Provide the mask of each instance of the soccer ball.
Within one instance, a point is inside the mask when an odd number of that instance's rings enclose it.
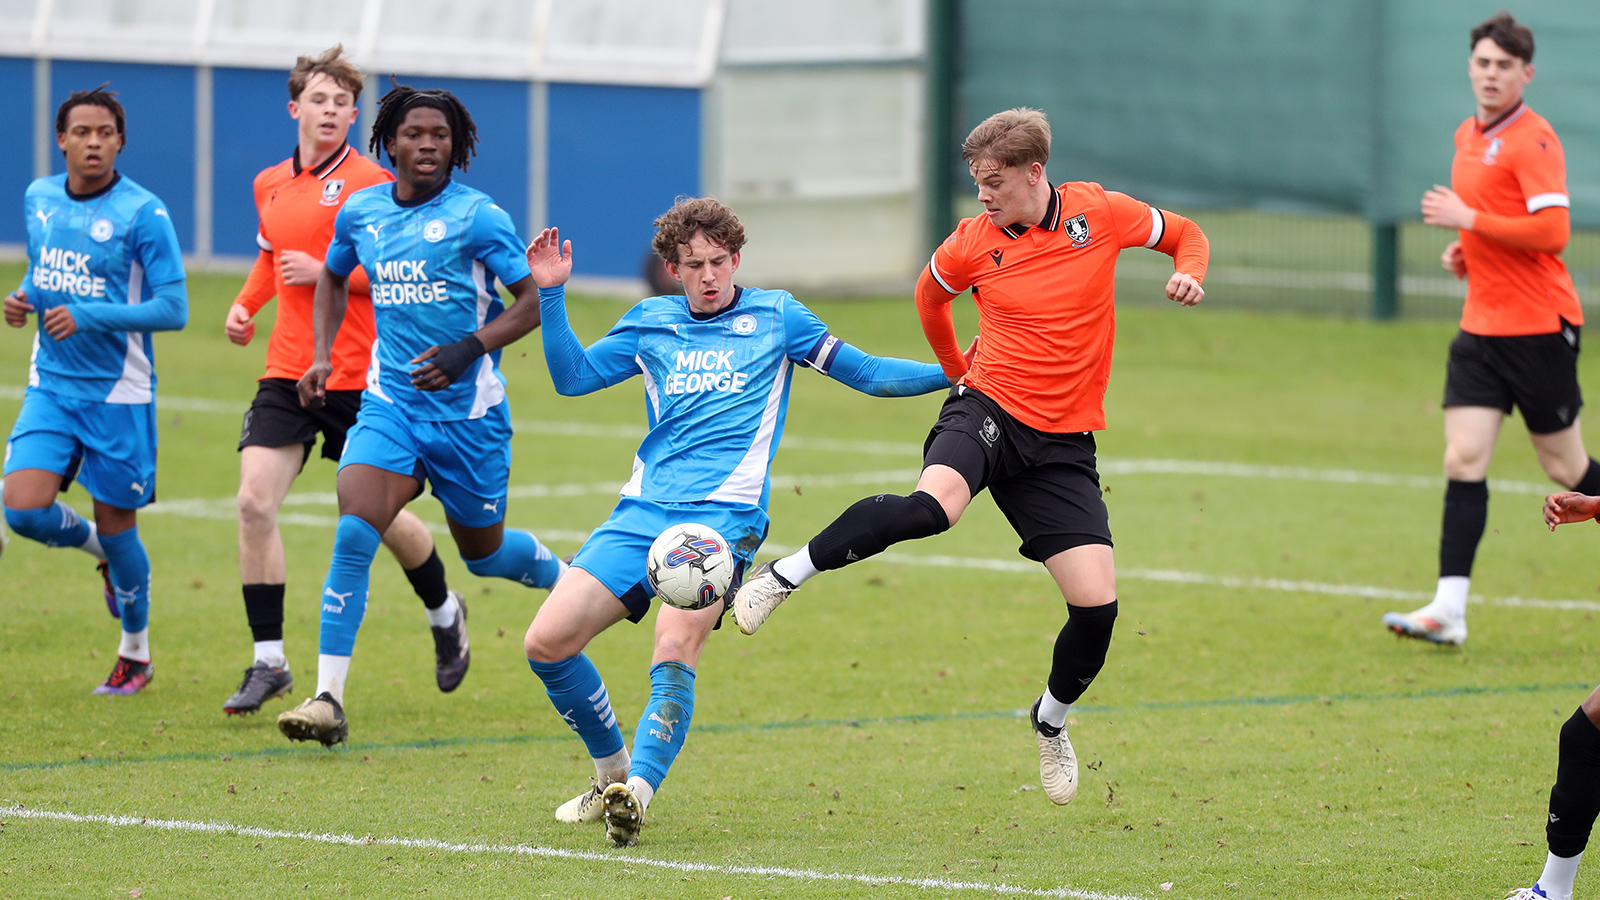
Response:
[[[735,561],[727,542],[715,529],[703,524],[688,522],[669,526],[653,543],[647,556],[647,578],[662,601],[679,609],[698,610],[720,601],[729,589],[734,575]]]

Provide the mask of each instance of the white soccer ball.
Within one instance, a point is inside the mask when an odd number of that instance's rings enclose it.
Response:
[[[735,561],[728,543],[715,529],[703,524],[687,522],[669,526],[653,543],[647,556],[647,577],[659,597],[668,605],[687,610],[699,610],[722,600],[730,586],[734,575]]]

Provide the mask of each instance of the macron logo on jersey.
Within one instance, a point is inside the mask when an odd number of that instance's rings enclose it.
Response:
[[[405,304],[441,302],[449,299],[448,282],[444,280],[430,281],[426,273],[427,260],[393,260],[376,263],[371,290],[372,303],[382,305],[401,305]]]
[[[676,352],[676,372],[664,380],[663,391],[666,395],[688,394],[706,391],[742,393],[748,378],[748,373],[733,370],[732,360],[733,350],[692,350]]]
[[[92,258],[87,254],[58,248],[44,247],[40,254],[38,264],[31,271],[31,283],[42,290],[59,292],[81,297],[103,297],[107,294],[105,278],[92,275],[88,269]]]

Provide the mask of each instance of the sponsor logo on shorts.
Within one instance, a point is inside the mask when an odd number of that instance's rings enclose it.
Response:
[[[999,436],[999,430],[997,425],[992,418],[986,417],[980,431],[980,436],[990,447],[994,446]]]
[[[492,502],[485,502],[482,506],[484,511],[490,511],[488,512],[498,513],[498,505],[501,500],[497,498]]]

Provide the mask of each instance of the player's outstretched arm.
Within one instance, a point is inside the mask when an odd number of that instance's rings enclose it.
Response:
[[[20,328],[27,324],[27,315],[33,311],[34,307],[27,302],[27,296],[24,290],[20,289],[7,295],[4,300],[4,317],[7,324],[15,328]]]
[[[321,408],[325,400],[327,378],[332,374],[331,351],[333,343],[345,314],[348,301],[349,279],[332,271],[325,264],[315,289],[313,304],[313,362],[297,383],[300,401],[303,407],[314,409]]]
[[[1543,508],[1543,518],[1548,528],[1553,531],[1558,525],[1580,522],[1595,519],[1600,513],[1600,497],[1591,496],[1575,492],[1561,492],[1546,496]]]
[[[830,352],[831,360],[826,369],[818,368],[826,375],[860,392],[879,397],[901,397],[916,396],[949,388],[953,382],[940,365],[893,357],[878,357],[867,353],[847,343],[839,342],[836,348]]]
[[[136,304],[124,304],[105,302],[81,302],[54,307],[46,313],[45,330],[60,341],[76,331],[93,332],[133,332],[138,333],[179,330],[185,327],[188,313],[186,281],[179,281],[152,286],[152,297]]]

